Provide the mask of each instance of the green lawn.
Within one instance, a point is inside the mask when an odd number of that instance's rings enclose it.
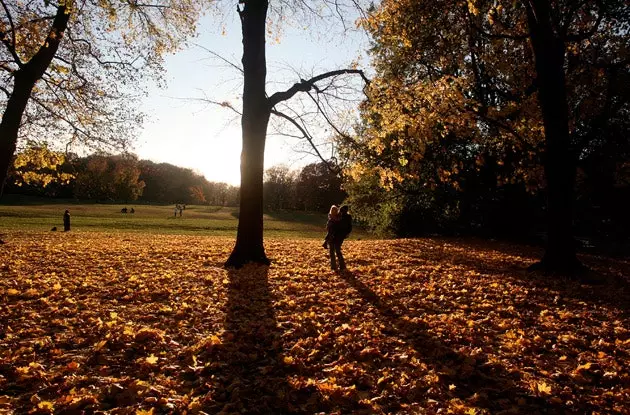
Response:
[[[71,213],[72,232],[92,231],[157,233],[162,234],[183,234],[229,236],[236,235],[238,208],[214,206],[188,205],[181,216],[174,217],[174,205],[151,205],[82,203],[74,201],[51,201],[39,199],[22,198],[18,199],[7,197],[0,202],[0,232],[12,230],[47,231],[55,227],[59,230],[63,229],[62,215],[67,208]],[[265,235],[275,237],[308,238],[323,238],[325,232],[326,214],[287,211],[285,212],[268,212],[264,216]],[[356,226],[351,238],[367,238],[368,234]],[[119,212],[125,206],[129,209],[135,207],[135,214],[124,214]]]

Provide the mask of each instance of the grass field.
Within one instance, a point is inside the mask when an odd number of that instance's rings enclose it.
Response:
[[[166,234],[209,235],[236,236],[238,209],[230,207],[187,205],[181,217],[174,217],[174,205],[149,205],[83,204],[75,202],[56,202],[19,199],[0,204],[0,233],[11,230],[32,231],[49,231],[53,226],[63,230],[62,216],[66,208],[70,211],[73,232],[97,231],[118,232],[132,232]],[[265,235],[271,237],[314,238],[323,238],[325,233],[326,215],[314,213],[288,211],[284,212],[269,212],[263,216]],[[356,226],[351,238],[366,238],[370,236]],[[135,214],[124,214],[119,211],[125,206],[135,208]]]

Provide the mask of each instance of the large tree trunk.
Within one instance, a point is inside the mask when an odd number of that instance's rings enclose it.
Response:
[[[29,79],[22,73],[18,71],[15,76],[14,81],[14,87],[11,95],[9,99],[0,124],[0,197],[2,196],[12,159],[16,148],[19,129],[22,117],[35,82]]]
[[[226,266],[239,267],[249,262],[270,264],[263,247],[263,186],[264,152],[267,128],[270,115],[270,108],[265,92],[266,71],[265,42],[266,17],[268,1],[252,0],[244,2],[244,9],[239,12],[242,24],[244,85],[243,102],[240,207],[239,219],[236,243],[232,253],[227,261]]]
[[[527,7],[529,31],[534,54],[539,92],[538,97],[542,113],[545,133],[545,145],[544,166],[547,185],[547,202],[548,240],[545,254],[540,263],[536,264],[533,268],[553,273],[574,274],[580,267],[576,252],[572,229],[573,223],[573,207],[576,166],[576,156],[570,144],[567,94],[564,69],[565,42],[553,29],[550,5],[547,0],[530,0]]]
[[[14,81],[13,90],[7,104],[0,123],[0,198],[3,193],[10,165],[16,148],[19,129],[22,117],[34,86],[43,75],[52,61],[57,51],[70,18],[70,14],[64,5],[59,5],[48,35],[44,43],[28,63],[22,64],[20,69],[14,73]]]

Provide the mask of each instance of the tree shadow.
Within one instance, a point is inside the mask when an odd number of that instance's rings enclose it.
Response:
[[[445,395],[452,399],[460,399],[478,408],[484,408],[493,413],[508,410],[518,400],[523,413],[529,413],[528,409],[544,407],[548,413],[563,413],[564,407],[534,396],[519,385],[520,375],[515,371],[510,371],[497,361],[490,362],[481,355],[472,356],[454,349],[446,341],[428,333],[428,325],[415,322],[395,311],[401,307],[394,301],[388,301],[382,298],[363,282],[368,277],[356,272],[347,271],[340,274],[341,278],[354,288],[361,297],[376,309],[384,326],[383,334],[400,339],[415,350],[420,360],[439,374],[441,385],[450,385]],[[428,385],[425,390],[417,391],[411,395],[423,394],[429,399],[444,400],[444,392],[438,393]]]
[[[283,402],[289,388],[286,379],[282,355],[281,334],[277,327],[272,298],[268,282],[268,266],[248,265],[240,269],[228,269],[226,317],[223,332],[209,340],[197,358],[208,362],[201,375],[208,380],[205,385],[207,393],[200,403],[204,411],[210,413],[249,413],[253,414],[286,413],[287,409]]]
[[[630,261],[626,259],[613,258],[597,255],[579,254],[579,258],[590,270],[599,284],[585,284],[573,279],[557,275],[548,275],[538,272],[528,272],[527,268],[531,261],[536,261],[542,251],[534,248],[517,245],[495,242],[485,242],[481,243],[461,241],[449,241],[450,246],[454,247],[452,255],[447,254],[449,248],[444,248],[444,257],[449,258],[452,265],[461,266],[486,275],[508,275],[519,280],[529,286],[549,292],[558,292],[564,296],[589,303],[610,306],[614,307],[627,316],[630,312]]]
[[[298,413],[313,413],[313,409],[321,400],[316,388],[296,390],[287,381],[293,370],[284,362],[282,337],[283,331],[278,325],[275,311],[273,307],[274,299],[268,280],[268,266],[249,264],[239,269],[228,269],[228,294],[224,330],[219,336],[210,339],[205,348],[199,355],[198,359],[210,362],[198,375],[207,380],[203,386],[204,398],[199,402],[205,413],[279,414]]]
[[[480,274],[480,278],[497,278],[500,283],[508,279],[513,280],[524,288],[533,288],[541,292],[557,295],[592,304],[603,305],[616,308],[625,316],[630,315],[630,259],[611,258],[604,256],[581,254],[577,257],[603,282],[599,284],[585,284],[573,279],[557,275],[548,275],[538,272],[529,272],[528,267],[542,256],[542,249],[518,244],[469,238],[464,239],[442,237],[430,239],[430,243],[422,239],[406,240],[396,248],[399,253],[410,258],[410,265],[438,263],[473,271]]]

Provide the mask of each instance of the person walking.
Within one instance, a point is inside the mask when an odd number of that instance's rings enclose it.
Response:
[[[64,231],[70,231],[71,226],[70,221],[70,217],[69,210],[65,210],[63,217]]]
[[[338,270],[343,272],[346,268],[345,260],[342,253],[341,248],[344,240],[348,237],[352,230],[352,216],[348,213],[349,209],[347,205],[345,205],[340,208],[340,219],[332,224],[332,237],[329,243],[330,264],[332,270],[337,270],[337,260],[339,265]]]

